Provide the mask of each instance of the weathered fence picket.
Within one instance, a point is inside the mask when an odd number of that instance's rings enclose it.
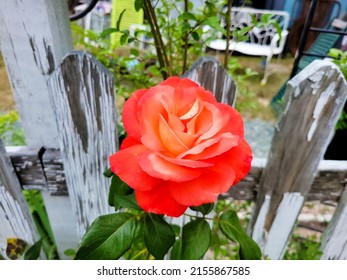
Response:
[[[111,211],[107,203],[109,180],[102,175],[108,165],[108,156],[117,150],[116,113],[114,99],[114,83],[112,75],[89,54],[82,52],[73,52],[66,0],[53,1],[49,0],[4,0],[0,7],[0,45],[24,128],[28,147],[7,148],[7,153],[0,140],[0,255],[5,255],[6,239],[10,237],[20,238],[31,244],[39,238],[20,189],[40,189],[43,195],[60,256],[64,258],[63,251],[68,248],[75,248],[86,229],[96,217]],[[322,243],[323,259],[347,259],[347,162],[326,161],[322,159],[347,96],[346,82],[339,70],[331,62],[320,61],[313,63],[290,81],[286,91],[287,102],[283,115],[277,125],[269,159],[254,159],[249,176],[220,197],[255,201],[255,206],[249,229],[253,237],[262,246],[264,255],[274,259],[282,258],[288,240],[305,201],[334,201],[339,205],[323,236]],[[208,57],[199,60],[183,77],[188,77],[213,92],[218,101],[234,106],[236,93],[236,84],[214,58]]]
[[[61,62],[62,58],[69,52],[73,50],[72,38],[69,17],[69,13],[66,0],[39,0],[35,1],[25,0],[2,0],[0,7],[0,48],[7,70],[17,107],[25,134],[26,143],[30,149],[35,150],[36,157],[42,147],[57,149],[59,145],[57,126],[51,101],[51,93],[46,82],[49,76]],[[52,222],[52,228],[59,248],[63,248],[58,254],[63,255],[64,243],[69,248],[78,242],[77,236],[67,244],[60,239],[59,232],[55,232],[56,209],[63,207],[57,199],[46,203],[47,214]],[[67,234],[71,237],[75,231],[75,221],[69,225],[71,214],[65,221]],[[71,207],[69,199],[65,196],[63,205]],[[48,197],[45,185],[42,191],[44,198]]]
[[[26,0],[2,0],[0,7],[0,46],[9,76],[17,106],[25,133],[27,145],[33,148],[42,148],[40,147],[54,148],[58,147],[58,133],[46,80],[48,75],[53,72],[64,56],[73,49],[70,25],[66,0],[38,0],[34,1]]]
[[[58,126],[61,153],[65,170],[65,176],[73,209],[78,220],[79,227],[78,231],[81,238],[94,219],[101,215],[112,211],[108,203],[109,180],[102,174],[108,168],[108,157],[116,151],[118,139],[116,129],[116,112],[114,98],[114,82],[112,74],[90,55],[84,52],[73,52],[64,58],[63,62],[52,75],[49,81],[49,88],[56,94],[52,94],[53,106]]]
[[[188,78],[198,83],[199,85],[212,92],[218,101],[234,106],[236,98],[236,85],[233,79],[227,73],[216,58],[212,57],[203,57],[198,60],[182,77]]]
[[[19,182],[10,160],[6,153],[2,140],[0,138],[0,223],[1,227],[0,232],[0,256],[6,256],[7,240],[9,238],[19,238],[31,245],[39,239],[33,220],[23,196],[21,192],[21,186]]]
[[[286,245],[301,210],[306,197],[310,190],[316,174],[318,166],[333,135],[334,129],[338,120],[347,97],[347,85],[344,76],[332,62],[322,61],[315,61],[307,67],[290,81],[287,86],[285,108],[277,124],[268,160],[260,181],[259,191],[251,224],[252,237],[263,247],[264,254],[272,259],[278,259],[282,257],[285,251]]]
[[[347,259],[347,187],[343,193],[340,199],[339,204],[332,219],[324,233],[322,237],[322,242],[321,249],[323,254],[321,259]]]

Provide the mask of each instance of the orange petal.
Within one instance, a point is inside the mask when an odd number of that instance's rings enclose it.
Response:
[[[140,128],[140,124],[137,115],[138,108],[137,107],[138,103],[141,98],[147,91],[147,89],[142,89],[135,91],[125,103],[123,109],[122,114],[122,118],[125,130],[127,131],[128,135],[140,141],[141,137]]]
[[[159,123],[159,129],[160,137],[162,144],[166,149],[168,151],[174,155],[176,155],[188,150],[188,148],[177,136],[174,132],[169,126],[163,117],[160,114]]]
[[[220,194],[226,192],[234,182],[235,178],[235,172],[231,166],[222,162],[218,162],[211,168],[207,168],[203,174],[199,177],[191,181],[187,182],[178,183],[174,182],[168,182],[168,187],[169,187],[171,196],[179,203],[183,205],[192,206],[198,206],[202,204],[215,202]]]
[[[179,156],[187,159],[198,160],[202,160],[212,158],[220,155],[226,152],[239,144],[240,141],[239,136],[228,133],[224,133],[218,137],[211,139],[207,140],[188,151]]]
[[[191,180],[201,175],[202,171],[199,169],[178,165],[168,161],[164,158],[154,153],[147,153],[140,156],[139,163],[142,169],[148,174],[153,177],[161,179],[166,181],[171,180],[169,181],[179,182]]]
[[[212,116],[211,126],[206,132],[201,135],[197,141],[198,142],[211,138],[216,135],[220,131],[224,124],[224,121],[222,113],[220,111],[215,105],[207,103],[204,103],[204,107],[208,110],[209,110]]]
[[[147,212],[151,212],[157,214],[162,214],[167,215],[173,217],[178,217],[182,215],[186,210],[187,206],[179,204],[177,201],[172,198],[168,189],[165,184],[163,184],[150,191],[143,191],[135,190],[135,194],[137,202],[138,202],[139,206]]]
[[[110,156],[109,160],[112,171],[119,176],[121,180],[122,180],[132,188],[134,189],[138,189],[143,191],[147,191],[151,189],[162,182],[160,179],[154,178],[143,171],[139,164],[139,160],[140,156],[144,153],[148,153],[148,149],[147,149],[142,145],[136,145],[119,151],[116,153]]]
[[[166,94],[173,94],[173,89],[168,86],[155,86],[146,92],[139,102],[138,106],[139,110],[138,115],[138,119],[140,119],[141,131],[142,136],[141,141],[145,146],[154,151],[160,151],[165,150],[160,138],[159,126],[160,116],[162,114],[167,114],[165,109],[162,103],[162,96]]]

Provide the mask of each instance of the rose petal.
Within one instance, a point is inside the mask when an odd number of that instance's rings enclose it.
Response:
[[[142,137],[141,138],[141,142],[152,151],[161,151],[166,150],[162,144],[160,137],[159,127],[160,115],[166,115],[167,117],[167,112],[164,107],[162,103],[162,95],[172,95],[174,90],[174,89],[168,86],[163,86],[159,85],[152,88],[147,91],[142,97],[139,101],[138,108],[138,118],[141,120],[140,123]]]
[[[139,141],[133,138],[128,136],[128,137],[125,138],[122,142],[121,147],[120,145],[120,150],[125,149],[132,146],[136,145],[141,144]]]
[[[138,189],[143,191],[147,191],[151,189],[162,182],[162,180],[152,177],[143,171],[139,164],[139,159],[143,153],[148,153],[148,149],[141,145],[136,145],[119,151],[116,153],[110,156],[109,160],[112,171],[119,176],[121,180],[122,180],[132,188],[134,189]]]
[[[165,148],[168,151],[174,155],[180,154],[181,153],[189,149],[177,136],[168,125],[164,118],[160,115],[159,122],[159,129],[160,137],[162,144]]]
[[[179,158],[183,158],[195,160],[201,160],[206,159],[217,156],[225,152],[238,145],[240,141],[239,140],[239,136],[233,135],[228,132],[214,138],[206,140],[203,142],[197,145],[185,152],[177,156]]]
[[[135,190],[136,199],[140,207],[146,211],[151,212],[157,214],[162,214],[167,215],[173,217],[178,217],[182,215],[186,211],[187,207],[178,203],[172,197],[166,185],[164,184],[149,191],[143,191]]]
[[[179,118],[179,117],[176,116],[172,114],[169,114],[168,119],[168,125],[173,128],[177,131],[182,131],[182,133],[185,129],[185,126]]]
[[[223,118],[223,123],[224,123],[223,127],[220,131],[224,132],[228,131],[235,135],[239,135],[241,137],[239,138],[244,138],[244,125],[243,120],[239,112],[233,108],[225,104],[221,103],[217,104],[217,106],[222,114]]]
[[[209,129],[198,138],[197,143],[198,143],[204,140],[209,139],[216,135],[220,131],[224,124],[224,121],[223,116],[220,110],[213,104],[208,103],[204,103],[204,107],[211,112],[212,118],[211,125]]]
[[[215,202],[218,197],[218,195],[227,191],[233,183],[235,179],[235,173],[232,166],[222,162],[218,162],[212,168],[207,168],[201,176],[191,181],[187,182],[178,183],[168,182],[168,186],[170,190],[170,193],[175,200],[179,203],[183,205],[192,206],[198,206],[202,204]]]
[[[211,112],[204,107],[202,107],[199,113],[187,123],[187,131],[191,133],[191,134],[195,134],[199,136],[205,133],[211,128],[212,124],[212,116]]]
[[[165,160],[175,164],[192,168],[202,168],[212,166],[214,165],[214,163],[202,161],[197,160],[185,159],[175,158],[171,158],[161,154],[157,155],[159,156],[165,159]]]
[[[252,152],[251,148],[245,140],[242,140],[238,146],[233,148],[221,156],[223,156],[223,160],[227,162],[232,166],[235,171],[235,180],[233,184],[234,185],[238,183],[241,180],[249,173],[251,166],[252,156]]]
[[[197,100],[196,99],[193,105],[188,112],[187,112],[183,115],[179,117],[182,120],[187,120],[193,118],[195,116],[196,116],[199,111],[199,101]]]
[[[139,119],[137,117],[137,105],[140,99],[147,91],[147,89],[142,89],[135,91],[125,103],[123,108],[122,115],[123,122],[125,130],[127,131],[128,135],[140,141],[141,138],[140,127]]]
[[[196,178],[201,175],[202,171],[199,169],[190,168],[183,166],[178,165],[168,161],[164,158],[154,153],[147,153],[140,156],[139,163],[142,169],[151,176],[167,181],[168,180],[176,182],[188,181]]]

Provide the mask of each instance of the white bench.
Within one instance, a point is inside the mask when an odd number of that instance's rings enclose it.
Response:
[[[271,16],[271,20],[276,20],[281,28],[281,37],[273,24],[265,25],[261,27],[252,27],[246,34],[248,37],[247,41],[238,41],[231,39],[227,48],[226,43],[226,39],[222,38],[222,34],[217,34],[217,39],[211,39],[207,41],[207,46],[212,49],[219,51],[223,51],[227,50],[232,51],[236,51],[248,55],[266,57],[264,75],[262,80],[262,84],[266,84],[269,75],[267,68],[272,56],[281,54],[283,51],[288,33],[289,13],[284,11],[252,9],[244,7],[240,8],[233,7],[231,11],[231,31],[239,30],[243,28],[253,26],[253,21],[255,18],[258,22],[267,15]],[[211,33],[212,29],[208,28],[205,28],[205,38],[216,36],[215,33]],[[226,24],[225,20],[221,20],[222,27],[225,28]]]

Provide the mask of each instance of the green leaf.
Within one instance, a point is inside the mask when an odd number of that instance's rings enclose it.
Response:
[[[84,260],[90,259],[91,260],[112,260],[120,258],[131,246],[136,227],[136,221],[135,216],[129,213],[115,213],[98,217],[92,224],[82,239],[81,243],[76,253],[75,259]]]
[[[178,16],[178,20],[182,20],[182,21],[186,20],[190,20],[197,21],[197,20],[194,14],[193,14],[189,12],[185,12],[183,13]]]
[[[24,257],[25,260],[37,260],[39,258],[43,243],[43,239],[41,238],[40,240],[35,243],[25,252]]]
[[[130,54],[136,57],[140,56],[139,55],[139,50],[133,48],[131,49],[130,50]]]
[[[209,204],[205,204],[198,206],[194,206],[190,207],[191,210],[200,212],[201,213],[204,215],[206,215],[210,213],[213,209],[214,207],[214,203],[207,203]]]
[[[135,0],[134,6],[137,13],[140,9],[142,9],[144,2],[144,0]]]
[[[128,208],[138,210],[142,210],[142,208],[140,208],[136,200],[135,195],[133,192],[132,194],[126,195],[122,195],[116,196],[114,197],[114,201],[116,205],[119,205],[119,208]]]
[[[214,16],[206,19],[203,23],[205,25],[207,25],[211,27],[217,31],[221,32],[224,35],[226,35],[226,30],[221,26],[220,22],[220,18],[218,16]]]
[[[328,55],[334,58],[339,59],[343,53],[344,52],[339,49],[333,48],[329,50]]]
[[[182,23],[181,26],[181,32],[184,33],[188,32],[191,28],[190,24],[188,23]]]
[[[99,36],[100,38],[104,38],[108,36],[113,33],[118,32],[119,32],[119,29],[115,28],[109,28],[105,29],[101,32]]]
[[[179,260],[181,259],[182,251],[182,239],[178,239],[174,244],[172,249],[171,252],[170,256],[170,260]]]
[[[103,174],[104,176],[109,178],[113,176],[113,174],[114,174],[110,168],[106,170],[106,172],[105,170]]]
[[[240,247],[239,253],[241,260],[260,260],[262,256],[260,248],[257,244],[252,238],[248,236],[242,227],[235,211],[230,210],[223,213],[220,217],[219,222],[219,226],[222,232],[226,237],[232,241],[239,243]]]
[[[182,247],[180,251],[179,259],[190,260],[201,259],[209,248],[211,237],[211,230],[209,225],[206,220],[201,218],[192,221],[183,226],[182,233]]]
[[[121,209],[122,205],[119,200],[119,197],[125,196],[130,194],[134,191],[115,174],[113,174],[110,187],[108,199],[108,202],[110,206],[114,206],[116,210]]]
[[[123,9],[119,16],[119,17],[116,24],[116,29],[119,31],[120,30],[120,26],[122,18],[126,10],[127,9]]]
[[[72,257],[75,257],[76,253],[77,252],[73,249],[69,248],[70,249],[66,249],[64,252],[64,255]]]
[[[120,40],[120,44],[123,45],[126,43],[127,43],[128,36],[129,35],[125,33],[121,35]]]
[[[159,259],[163,259],[165,255],[175,242],[175,234],[171,226],[164,220],[162,216],[157,215],[153,214],[147,214],[144,220],[145,237],[145,243],[148,250],[155,258]]]
[[[200,34],[199,36],[198,32],[195,32],[195,31],[191,33],[192,38],[197,41],[200,39]]]

